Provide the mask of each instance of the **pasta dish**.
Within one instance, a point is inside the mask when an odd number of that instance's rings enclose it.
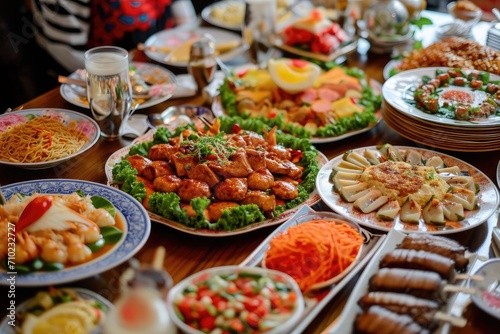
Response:
[[[0,160],[23,163],[30,163],[41,162],[59,159],[75,153],[83,147],[88,140],[84,133],[72,127],[67,127],[58,120],[48,117],[36,117],[22,124],[7,127],[6,131],[0,134]]]

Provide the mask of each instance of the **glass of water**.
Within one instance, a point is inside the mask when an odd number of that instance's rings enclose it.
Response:
[[[111,140],[119,138],[122,134],[121,132],[122,124],[127,121],[132,103],[132,94],[129,73],[128,56],[128,52],[124,49],[112,46],[103,46],[88,50],[85,54],[85,66],[87,73],[87,95],[91,111],[94,118],[99,125],[103,137]]]

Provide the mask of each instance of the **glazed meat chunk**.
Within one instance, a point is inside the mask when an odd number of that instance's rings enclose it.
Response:
[[[292,200],[298,197],[298,190],[296,185],[291,182],[283,181],[279,180],[281,181],[275,181],[273,186],[271,188],[272,193],[277,197],[284,200]]]
[[[135,155],[129,156],[126,158],[130,163],[132,167],[138,171],[138,175],[142,175],[144,168],[150,164],[151,160],[140,155],[136,154]]]
[[[210,197],[210,189],[207,183],[199,180],[189,179],[182,179],[177,193],[179,196],[182,202],[188,203],[194,198],[206,196],[204,197]]]
[[[171,145],[169,144],[158,144],[151,147],[148,153],[148,158],[152,160],[158,160],[169,161],[171,160],[171,156],[177,152],[179,148]]]
[[[260,190],[264,191],[271,188],[274,184],[274,177],[269,170],[264,167],[253,171],[247,178],[248,188],[254,190]]]
[[[252,148],[247,148],[246,151],[247,159],[252,169],[255,170],[266,168],[265,156],[265,152],[261,150],[257,150]]]
[[[274,195],[267,195],[264,191],[250,190],[247,193],[247,194],[243,200],[242,200],[241,204],[256,204],[262,211],[267,212],[272,212],[276,207],[276,200]]]
[[[215,172],[211,169],[210,169],[208,165],[204,164],[195,164],[197,165],[190,166],[186,168],[187,176],[192,179],[197,179],[205,182],[211,187],[212,187],[219,183],[219,179]]]
[[[241,201],[245,198],[248,188],[246,179],[238,178],[228,178],[217,184],[214,188],[214,197],[219,201],[232,201],[237,202]]]
[[[154,179],[153,184],[154,189],[159,192],[177,192],[181,184],[181,179],[175,175],[163,175],[165,176],[161,176]]]
[[[170,175],[174,174],[174,171],[172,167],[169,163],[165,161],[161,161],[157,160],[158,161],[154,161],[143,169],[143,177],[151,181],[160,176],[166,175]]]

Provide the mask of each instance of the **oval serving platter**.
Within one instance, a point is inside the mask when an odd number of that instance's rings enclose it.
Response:
[[[129,195],[112,187],[88,181],[63,179],[44,179],[11,184],[2,187],[2,191],[7,200],[16,193],[30,195],[34,193],[63,195],[82,190],[87,195],[94,195],[103,197],[109,200],[121,214],[124,218],[125,232],[120,242],[113,247],[110,251],[91,261],[64,269],[60,271],[48,272],[40,272],[24,275],[16,275],[16,286],[43,286],[74,281],[86,278],[108,270],[126,261],[139,251],[148,239],[151,228],[151,224],[148,214],[139,202]],[[1,285],[8,284],[7,279],[10,274],[1,268],[0,273]]]
[[[147,211],[151,220],[166,225],[183,232],[195,235],[211,237],[223,237],[237,235],[247,233],[265,227],[277,225],[282,223],[291,217],[299,208],[299,205],[297,207],[287,210],[278,217],[251,224],[241,228],[229,231],[218,231],[206,229],[197,229],[188,227],[178,222],[167,219],[150,211]],[[113,153],[106,162],[105,167],[105,173],[109,184],[111,184],[113,179],[112,170],[115,164],[122,160],[123,157],[127,155],[131,147],[139,143],[152,140],[154,131],[151,131],[136,139],[129,145]],[[309,194],[309,198],[303,203],[311,206],[319,202],[320,198],[316,190]],[[320,152],[318,152],[317,160],[320,168],[327,162],[326,156]]]

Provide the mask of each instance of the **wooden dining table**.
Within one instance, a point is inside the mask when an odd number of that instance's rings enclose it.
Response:
[[[277,226],[272,226],[259,229],[243,234],[226,237],[210,237],[188,234],[153,221],[150,235],[145,245],[134,256],[142,262],[151,262],[156,247],[163,246],[167,249],[163,266],[176,283],[190,275],[206,268],[229,265],[236,265],[242,262]],[[0,185],[6,185],[23,181],[59,178],[85,180],[103,184],[107,183],[104,167],[108,157],[116,151],[131,143],[130,139],[123,138],[113,141],[101,138],[94,146],[82,154],[55,167],[42,170],[27,170],[0,164]],[[317,149],[331,159],[351,149],[367,146],[387,143],[419,147],[423,146],[401,136],[381,121],[378,125],[369,131],[340,141],[316,145]],[[471,252],[476,252],[481,256],[487,258],[493,256],[490,246],[493,226],[497,226],[497,212],[486,221],[473,229],[447,235],[466,245]],[[111,300],[116,300],[120,292],[118,281],[122,272],[129,265],[125,263],[97,275],[63,285],[88,288]],[[382,83],[384,66],[391,60],[391,54],[376,54],[366,50],[361,50],[348,55],[344,66],[362,68],[367,77]],[[327,304],[307,328],[306,333],[321,333],[340,315],[348,297],[356,282],[354,278],[331,302]],[[500,146],[498,151],[477,153],[444,151],[439,148],[434,150],[451,155],[474,166],[485,174],[496,184],[497,176],[497,165],[500,159]],[[38,108],[57,108],[75,110],[91,117],[90,110],[77,107],[63,99],[57,87],[23,104],[23,109]],[[477,308],[471,304],[466,310],[469,321],[465,329],[456,330],[462,333],[487,333],[499,328],[500,322]],[[173,105],[198,105],[204,102],[201,96],[172,99],[136,112],[145,114],[158,113]],[[24,300],[34,296],[40,288],[16,287],[16,301],[18,305]],[[6,286],[1,286],[0,291],[1,314],[5,313],[4,303],[8,292]],[[150,61],[140,51],[135,50],[133,54],[134,61]],[[331,210],[321,202],[314,207],[318,210]]]

